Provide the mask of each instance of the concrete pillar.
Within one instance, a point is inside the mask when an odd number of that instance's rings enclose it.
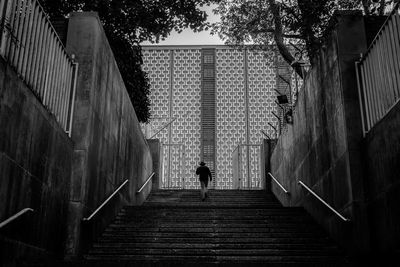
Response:
[[[161,165],[161,144],[159,139],[148,139],[147,141],[149,146],[153,162],[153,171],[155,174],[152,180],[152,186],[153,190],[161,189],[160,188],[160,183],[161,175],[160,177]]]

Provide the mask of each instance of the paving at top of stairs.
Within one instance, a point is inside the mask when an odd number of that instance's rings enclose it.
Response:
[[[199,190],[162,190],[153,192],[142,206],[126,206],[97,241],[85,257],[86,266],[277,266],[349,266],[343,254],[326,234],[302,208],[284,208],[272,194],[265,191],[210,190],[208,199],[201,201]]]

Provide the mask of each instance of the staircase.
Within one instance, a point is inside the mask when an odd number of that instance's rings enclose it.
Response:
[[[209,197],[203,203],[197,190],[164,190],[151,193],[148,199],[143,206],[128,206],[123,209],[85,257],[86,261],[91,266],[267,266],[348,266],[340,251],[322,230],[302,208],[284,208],[271,193],[263,191],[223,191],[217,190],[209,191]]]

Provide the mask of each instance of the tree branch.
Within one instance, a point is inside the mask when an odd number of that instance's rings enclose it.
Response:
[[[278,50],[282,56],[284,60],[290,64],[292,64],[295,60],[295,59],[289,51],[284,42],[283,29],[279,9],[275,1],[276,0],[268,0],[274,20],[275,27],[274,32],[274,39],[276,43]],[[300,64],[293,64],[292,66],[298,75],[303,78],[303,74],[302,69]]]
[[[302,39],[305,39],[299,34],[282,34],[284,33],[281,34],[283,38]],[[252,33],[258,34],[267,32],[274,33],[275,33],[275,29],[269,28],[270,29],[256,30],[252,31]]]
[[[383,16],[384,14],[385,8],[386,4],[385,6],[385,0],[380,0],[379,13],[380,16]]]
[[[369,7],[370,3],[370,0],[360,0],[360,1],[362,4],[365,15],[369,15],[370,13]]]

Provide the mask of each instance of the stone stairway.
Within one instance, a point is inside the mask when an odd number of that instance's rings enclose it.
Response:
[[[283,208],[272,194],[264,191],[229,191],[215,190],[209,191],[209,197],[203,203],[197,190],[164,190],[152,192],[143,206],[127,206],[119,214],[114,222],[110,225],[85,257],[86,266],[246,266],[347,266],[347,262],[343,254],[312,219],[302,208]]]

